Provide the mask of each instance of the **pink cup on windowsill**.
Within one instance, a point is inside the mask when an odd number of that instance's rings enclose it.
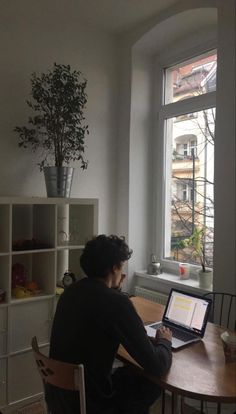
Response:
[[[184,280],[189,279],[190,273],[190,267],[188,263],[179,263],[179,275],[181,280]]]

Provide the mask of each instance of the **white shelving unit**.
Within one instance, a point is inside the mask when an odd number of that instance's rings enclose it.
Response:
[[[81,253],[87,240],[98,233],[98,199],[31,198],[3,197],[0,200],[0,289],[5,290],[5,299],[0,304],[0,409],[33,398],[42,392],[42,385],[36,369],[31,350],[31,339],[35,334],[43,351],[47,352],[48,348],[52,321],[57,300],[56,291],[56,286],[66,270],[73,272],[78,280],[83,275],[79,262]],[[12,293],[12,267],[16,264],[23,265],[26,272],[26,278],[28,282],[36,282],[39,288],[36,293],[26,298],[15,298]]]

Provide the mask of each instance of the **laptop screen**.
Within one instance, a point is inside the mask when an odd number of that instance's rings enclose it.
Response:
[[[202,336],[204,335],[206,325],[210,308],[211,300],[199,296],[186,293],[173,289],[172,289],[169,296],[168,301],[163,318],[163,322],[173,324],[180,327],[188,330],[195,334]]]

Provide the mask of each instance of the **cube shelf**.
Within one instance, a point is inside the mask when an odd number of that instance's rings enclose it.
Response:
[[[56,291],[57,285],[64,273],[69,270],[74,273],[77,279],[84,276],[79,264],[82,251],[86,242],[92,237],[98,233],[98,199],[31,198],[2,197],[0,201],[0,410],[8,407],[9,403],[15,405],[19,399],[28,401],[43,390],[38,376],[32,354],[30,342],[33,335],[37,335],[40,347],[48,350],[52,322],[58,298]],[[31,379],[27,382],[22,381],[22,370],[26,377]]]

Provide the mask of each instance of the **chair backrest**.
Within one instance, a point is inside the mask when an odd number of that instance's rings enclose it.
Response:
[[[55,360],[47,357],[39,351],[38,343],[36,337],[33,337],[31,343],[33,351],[37,366],[38,371],[44,384],[47,383],[51,384],[55,386],[66,390],[77,391],[79,392],[80,400],[80,414],[86,414],[85,382],[84,379],[84,368],[83,364],[75,365],[77,364],[71,364]]]
[[[212,306],[210,318],[211,321],[227,328],[234,329],[236,330],[236,318],[235,314],[236,308],[236,295],[228,293],[218,292],[211,292],[204,295],[204,297],[208,297],[212,298]]]

